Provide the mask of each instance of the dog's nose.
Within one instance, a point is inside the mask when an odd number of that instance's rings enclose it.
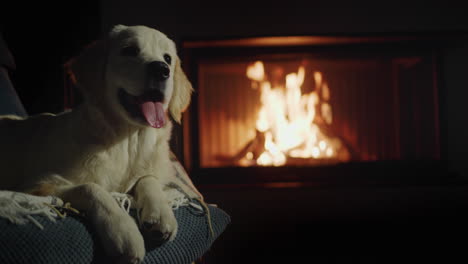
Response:
[[[159,81],[163,81],[169,78],[170,70],[167,64],[161,61],[154,61],[148,64],[148,66],[149,74],[156,78]]]

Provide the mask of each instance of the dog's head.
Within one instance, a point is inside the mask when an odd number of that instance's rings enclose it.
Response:
[[[77,86],[81,89],[85,100],[94,105],[121,117],[126,121],[138,126],[151,126],[157,128],[163,127],[166,121],[166,113],[169,112],[175,121],[180,122],[182,113],[189,104],[192,87],[182,70],[174,42],[161,32],[145,26],[131,26],[117,25],[110,32],[107,37],[96,42],[86,48],[83,53],[76,57],[66,64]]]

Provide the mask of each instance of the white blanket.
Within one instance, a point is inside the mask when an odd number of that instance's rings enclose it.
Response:
[[[24,224],[30,221],[43,230],[43,226],[31,216],[36,215],[42,215],[55,222],[55,218],[59,217],[60,213],[56,208],[64,206],[64,202],[59,198],[52,196],[48,196],[44,197],[31,195],[25,193],[8,191],[0,191],[0,216],[7,219],[11,222],[17,224]]]
[[[79,213],[72,205],[61,200],[60,198],[52,196],[37,196],[19,192],[5,191],[0,191],[0,217],[6,218],[11,222],[17,224],[23,224],[31,222],[41,229],[44,227],[35,219],[31,216],[37,215],[41,215],[46,217],[54,223],[56,218],[62,218],[66,216],[66,214],[62,214],[63,209],[74,211],[75,213]],[[203,209],[199,205],[191,201],[182,193],[175,189],[168,189],[166,192],[169,199],[169,203],[173,210],[177,209],[181,206],[185,206],[189,205],[203,212]],[[113,192],[112,195],[123,210],[130,213],[130,209],[134,207],[133,197],[127,194]]]

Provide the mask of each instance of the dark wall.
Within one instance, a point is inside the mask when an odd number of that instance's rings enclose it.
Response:
[[[11,72],[12,81],[29,114],[35,114],[43,112],[58,112],[63,111],[64,82],[62,65],[69,59],[80,51],[83,46],[98,37],[101,29],[99,2],[88,0],[73,4],[63,4],[59,2],[47,2],[7,5],[2,4],[1,29],[16,62],[17,69]]]
[[[205,37],[264,35],[335,33],[386,32],[448,30],[466,30],[468,26],[468,21],[461,5],[447,1],[339,1],[335,0],[327,1],[307,1],[303,0],[283,1],[156,1],[135,0],[130,5],[125,1],[102,0],[103,14],[103,28],[107,29],[114,23],[137,24],[143,24],[156,27],[177,38],[194,37],[198,38]]]
[[[447,125],[446,137],[447,141],[447,152],[449,159],[449,165],[452,170],[463,174],[468,177],[468,114],[468,107],[467,103],[468,97],[468,41],[464,40],[456,43],[452,43],[450,47],[446,49],[443,66],[443,85],[447,88],[444,101],[446,105],[443,110],[442,117],[443,122]]]

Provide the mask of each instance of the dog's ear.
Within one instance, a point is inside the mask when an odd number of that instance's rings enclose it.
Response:
[[[191,94],[193,90],[192,86],[182,69],[180,60],[177,56],[176,60],[174,76],[174,89],[172,97],[169,105],[169,109],[172,116],[175,121],[181,123],[182,113],[188,106],[191,98]]]
[[[118,34],[124,30],[128,28],[128,26],[123,25],[119,24],[114,26],[113,27],[110,31],[110,36],[114,36]]]
[[[105,83],[105,72],[108,50],[108,39],[102,39],[92,43],[85,48],[82,53],[68,61],[64,66],[71,77],[72,80],[82,93],[86,100],[90,100],[95,99],[100,100],[100,98],[96,98],[96,92],[105,90],[101,88]],[[93,97],[87,95],[93,92]]]

